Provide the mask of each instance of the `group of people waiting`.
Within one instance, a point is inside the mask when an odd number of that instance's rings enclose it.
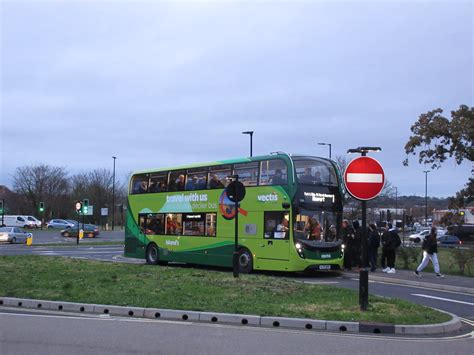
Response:
[[[382,250],[381,265],[384,273],[396,273],[395,267],[396,253],[396,249],[401,245],[401,241],[396,229],[392,229],[391,223],[382,228],[382,233],[380,234],[375,224],[370,222],[367,230],[368,246],[368,256],[370,267],[373,273],[377,267],[377,258],[379,246],[382,246]],[[348,220],[343,220],[342,232],[343,242],[345,246],[344,263],[344,268],[350,271],[353,267],[362,268],[361,252],[362,230],[358,221],[353,221],[351,226]]]
[[[381,229],[381,234],[374,223],[369,223],[367,231],[368,253],[368,259],[371,271],[375,273],[377,266],[378,249],[382,246],[381,262],[382,272],[392,274],[396,273],[395,266],[397,248],[401,246],[401,240],[395,228],[389,223]],[[351,226],[348,220],[343,220],[342,230],[343,242],[345,246],[344,261],[344,268],[350,271],[353,267],[362,268],[361,252],[362,232],[358,221],[353,221]],[[442,278],[445,276],[440,273],[440,269],[437,254],[437,231],[436,227],[432,227],[429,234],[422,243],[423,257],[422,261],[417,268],[414,273],[417,277],[421,277],[420,273],[428,264],[430,260],[433,264],[434,270],[437,278]]]

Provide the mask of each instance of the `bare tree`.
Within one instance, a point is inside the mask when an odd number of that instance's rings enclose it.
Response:
[[[115,197],[116,206],[112,206],[113,175],[111,171],[107,169],[96,169],[88,173],[82,173],[74,175],[71,179],[72,190],[71,195],[72,199],[77,200],[89,199],[90,204],[94,206],[93,216],[90,220],[89,216],[87,219],[97,223],[101,222],[101,208],[106,207],[109,209],[109,215],[111,215],[114,207],[116,209],[117,205],[123,205],[126,198],[126,192],[125,185],[120,180],[116,180],[115,185]]]
[[[68,175],[63,167],[56,167],[42,164],[18,167],[13,176],[13,187],[16,193],[23,197],[29,205],[28,211],[35,214],[38,210],[39,202],[45,202],[46,206],[46,216],[63,216],[66,204],[68,200],[68,188],[69,186]]]

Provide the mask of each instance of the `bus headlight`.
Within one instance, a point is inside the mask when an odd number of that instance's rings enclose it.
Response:
[[[299,256],[304,259],[305,258],[301,243],[295,243],[295,247],[297,251]]]

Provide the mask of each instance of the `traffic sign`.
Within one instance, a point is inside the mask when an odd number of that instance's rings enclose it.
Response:
[[[246,194],[245,187],[240,181],[233,181],[228,185],[226,189],[227,197],[233,202],[239,202],[243,200]]]
[[[367,156],[362,156],[352,160],[348,165],[344,173],[344,180],[347,191],[355,198],[359,200],[370,200],[379,195],[383,188],[385,183],[385,176],[384,171],[380,163],[376,160]]]

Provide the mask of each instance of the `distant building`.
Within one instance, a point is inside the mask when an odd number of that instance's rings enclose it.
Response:
[[[473,224],[474,226],[474,206],[470,207],[468,207],[463,209],[455,210],[443,209],[445,210],[433,210],[433,223],[438,224],[440,220],[441,220],[443,216],[450,212],[454,214],[455,213],[459,213],[464,214],[463,218],[464,220],[462,224]]]

